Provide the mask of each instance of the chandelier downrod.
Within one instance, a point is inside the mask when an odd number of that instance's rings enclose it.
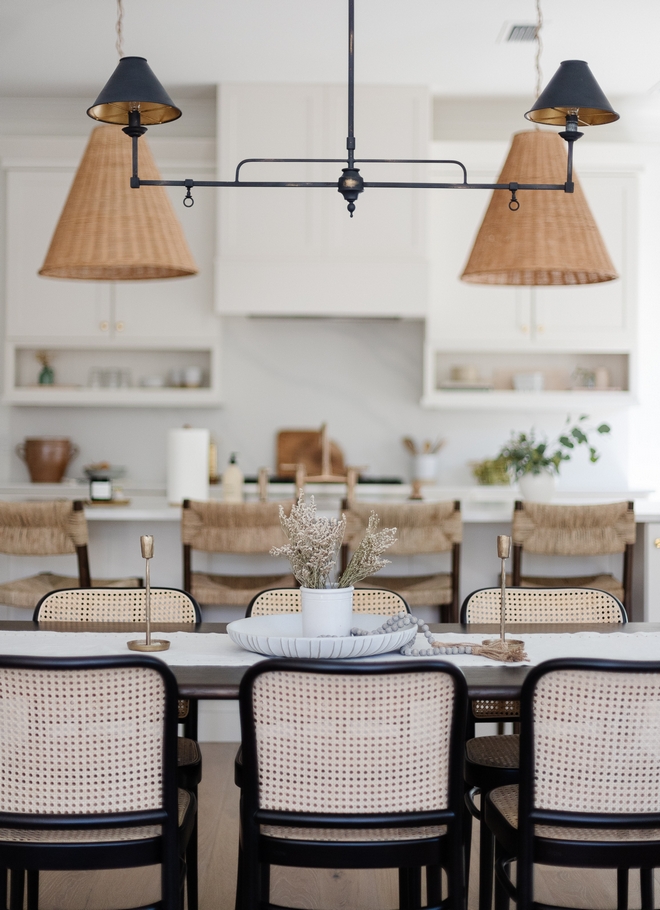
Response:
[[[184,206],[194,205],[192,189],[196,187],[333,188],[343,195],[352,218],[358,196],[367,188],[502,190],[511,193],[509,207],[513,212],[519,208],[517,192],[526,190],[574,192],[573,169],[573,145],[584,134],[578,131],[578,125],[606,123],[618,119],[584,61],[564,61],[534,106],[525,116],[532,121],[566,127],[559,134],[568,144],[566,180],[563,184],[507,183],[486,184],[469,182],[466,167],[459,161],[451,159],[397,159],[383,158],[361,159],[355,157],[356,143],[354,128],[354,0],[348,0],[348,126],[345,159],[293,158],[245,158],[237,164],[234,180],[223,181],[185,180],[147,180],[139,177],[139,139],[146,131],[143,121],[155,124],[178,118],[179,112],[142,57],[124,57],[94,104],[87,113],[95,119],[113,123],[124,123],[123,131],[132,138],[132,164],[131,187],[165,186],[185,188]],[[357,164],[416,164],[457,166],[462,172],[462,180],[451,182],[364,181]],[[241,179],[241,170],[245,165],[258,163],[299,164],[343,164],[342,173],[337,181],[250,181]]]

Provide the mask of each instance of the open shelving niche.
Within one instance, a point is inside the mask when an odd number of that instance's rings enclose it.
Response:
[[[215,407],[222,403],[220,386],[219,345],[187,340],[182,342],[158,340],[157,347],[154,343],[122,340],[120,344],[89,345],[77,339],[75,343],[64,343],[50,339],[33,339],[23,342],[7,341],[5,351],[5,380],[2,402],[9,405],[43,406]],[[162,387],[146,387],[139,384],[144,377],[161,376],[167,384],[171,372],[193,366],[200,367],[203,376],[201,386],[189,388],[166,385]],[[130,376],[130,387],[90,387],[90,376],[93,369],[126,371]],[[36,355],[42,349],[51,355],[56,381],[54,385],[39,385],[37,381],[40,368]]]
[[[635,382],[631,351],[526,351],[427,349],[425,361],[425,390],[421,403],[423,407],[451,410],[577,410],[627,407],[635,403]],[[605,367],[609,374],[610,387],[606,389],[571,387],[571,378],[577,369],[593,371],[599,367]],[[451,377],[451,368],[460,366],[474,366],[479,378],[475,384],[491,385],[489,389],[467,388],[441,388]],[[543,373],[544,387],[542,391],[517,391],[512,384],[515,373]]]

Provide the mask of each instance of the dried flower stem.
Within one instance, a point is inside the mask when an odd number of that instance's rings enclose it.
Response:
[[[338,587],[347,587],[355,584],[378,571],[391,561],[380,558],[380,554],[396,541],[396,528],[378,530],[380,520],[376,513],[372,511],[369,520],[367,529],[364,537],[354,553],[346,569],[338,581]]]

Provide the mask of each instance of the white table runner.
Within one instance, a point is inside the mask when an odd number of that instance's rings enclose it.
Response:
[[[557,634],[526,634],[522,636],[529,659],[525,664],[534,665],[554,657],[596,657],[606,659],[639,660],[660,660],[660,632],[620,633],[577,632]],[[128,651],[126,641],[143,638],[143,634],[137,631],[120,633],[28,631],[0,631],[0,654],[44,656],[81,656],[137,653]],[[170,650],[152,654],[172,666],[248,666],[264,659],[263,655],[243,650],[233,643],[227,634],[212,633],[158,632],[153,637],[170,639]],[[515,667],[521,664],[503,664],[486,658],[469,655],[438,655],[438,659],[448,660],[459,666],[502,666]],[[444,642],[469,642],[480,643],[485,639],[483,634],[436,633],[436,637]],[[359,659],[363,661],[398,660],[410,660],[397,653]],[[422,635],[417,637],[417,647],[428,647]]]

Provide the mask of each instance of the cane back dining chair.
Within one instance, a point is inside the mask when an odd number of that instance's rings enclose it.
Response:
[[[73,554],[77,555],[78,577],[67,576],[48,572],[0,584],[0,604],[33,610],[40,599],[51,591],[74,586],[139,587],[142,583],[141,578],[103,579],[91,580],[88,553],[88,530],[82,501],[7,502],[0,500],[0,553],[18,556],[47,556]]]
[[[347,520],[345,544],[342,548],[342,569],[347,565],[350,554],[358,546],[364,535],[371,513],[376,510],[382,527],[397,527],[397,541],[387,550],[387,556],[400,557],[446,553],[451,554],[451,571],[428,574],[398,576],[382,575],[378,580],[403,597],[412,609],[421,606],[438,606],[441,620],[445,611],[450,622],[458,621],[460,557],[462,534],[462,521],[459,501],[444,502],[358,503],[345,500],[342,507]],[[374,583],[374,576],[361,581],[358,586],[372,587]]]
[[[144,623],[146,589],[126,588],[74,588],[55,591],[42,598],[34,611],[33,620],[43,624],[50,622],[83,623]],[[186,699],[178,699],[178,720],[185,734],[177,738],[177,769],[179,786],[191,792],[197,801],[198,788],[202,775],[202,755],[197,739],[197,702]],[[187,593],[176,588],[151,588],[151,620],[155,623],[193,624],[201,622],[201,613],[198,603]],[[186,849],[188,910],[196,910],[198,902],[198,855],[197,818]]]
[[[475,799],[479,794],[482,808],[485,796],[492,788],[518,783],[519,775],[519,734],[473,737],[474,722],[512,720],[517,721],[520,716],[520,702],[511,700],[473,700],[466,745],[465,778],[469,789],[466,800],[471,815],[480,822],[479,910],[490,910],[492,900],[493,872],[493,838],[488,826],[483,823],[483,810],[477,807]],[[626,610],[617,598],[605,591],[582,588],[508,588],[506,592],[506,607],[505,616],[507,624],[524,623],[578,623],[582,624],[627,623]],[[461,608],[461,623],[499,624],[501,612],[501,588],[484,588],[469,594]]]
[[[398,868],[401,907],[414,910],[420,906],[420,868],[428,867],[427,907],[440,910],[440,868],[448,873],[449,897],[444,906],[458,910],[464,906],[461,836],[462,808],[462,758],[467,690],[464,677],[457,668],[442,662],[374,663],[367,666],[345,661],[274,659],[252,666],[241,680],[239,699],[245,767],[240,810],[241,828],[236,906],[249,910],[269,905],[269,867],[275,865],[320,868]]]
[[[617,904],[620,910],[627,907],[629,869],[640,869],[642,909],[653,910],[653,869],[660,865],[660,663],[582,659],[555,659],[532,668],[523,685],[521,699],[520,783],[491,790],[485,800],[485,820],[496,838],[496,908],[504,910],[512,897],[520,910],[532,910],[534,903],[534,864],[617,870]],[[517,859],[517,886],[512,884],[507,871],[512,860]]]
[[[625,605],[629,618],[633,618],[632,599],[632,577],[633,551],[636,535],[634,504],[630,502],[571,506],[515,501],[512,525],[513,558],[512,563],[512,582],[514,586],[533,587],[584,587],[601,589],[614,595]],[[523,573],[523,553],[546,556],[587,557],[623,554],[623,567],[621,580],[606,572],[596,574],[569,577],[535,576]]]
[[[353,593],[353,611],[357,613],[365,613],[388,616],[394,615],[402,611],[410,613],[410,607],[402,596],[393,591],[383,588],[356,588]],[[252,599],[246,610],[246,617],[301,612],[301,595],[300,588],[273,588],[261,592]]]
[[[185,848],[197,812],[193,795],[176,787],[177,683],[170,669],[162,662],[146,654],[79,658],[47,658],[0,656],[0,738],[4,754],[0,767],[0,870],[11,870],[11,910],[23,910],[24,869],[28,879],[28,907],[37,910],[39,870],[119,869],[159,864],[161,868],[161,901],[151,905],[167,910],[181,910]],[[7,875],[0,874],[0,902],[6,907]]]
[[[272,573],[267,575],[249,574],[215,574],[192,570],[192,552],[245,554],[258,555],[268,554],[271,548],[285,544],[286,538],[280,526],[279,509],[280,504],[288,511],[293,502],[266,502],[232,503],[183,500],[181,531],[183,546],[183,561],[184,589],[192,594],[201,606],[216,605],[235,605],[247,607],[253,597],[265,588],[296,585],[292,573]]]

